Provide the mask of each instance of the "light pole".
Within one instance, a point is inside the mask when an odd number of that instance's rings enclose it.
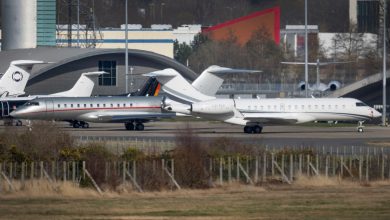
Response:
[[[386,124],[386,105],[387,107],[386,100],[386,79],[387,81],[386,72],[386,55],[387,57],[386,48],[386,25],[386,1],[388,0],[384,0],[383,15],[384,16],[383,21],[384,19],[383,26],[384,26],[383,31],[383,100],[382,100],[383,102],[382,107],[383,105],[382,116],[382,125],[385,126]]]
[[[126,93],[128,93],[129,92],[128,87],[128,0],[125,0],[125,77]]]
[[[305,96],[307,99],[308,95],[308,62],[308,34],[307,25],[308,21],[307,20],[307,0],[305,0]]]

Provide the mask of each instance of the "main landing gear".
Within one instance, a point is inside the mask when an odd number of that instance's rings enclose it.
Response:
[[[131,130],[142,131],[144,130],[144,124],[140,122],[137,122],[134,126],[134,123],[132,122],[127,122],[125,123],[125,127],[127,130]]]
[[[82,121],[72,121],[71,124],[72,127],[75,128],[89,128],[89,123]]]
[[[357,128],[357,132],[361,133],[362,132],[365,130],[363,129],[364,127],[363,125],[364,121],[359,121],[358,124]]]
[[[245,126],[244,129],[244,133],[248,133],[250,134],[255,133],[253,134],[258,134],[262,132],[262,127],[258,125],[253,125],[255,126]]]

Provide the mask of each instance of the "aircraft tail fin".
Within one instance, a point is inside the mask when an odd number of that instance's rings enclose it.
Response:
[[[158,96],[161,86],[157,79],[153,77],[150,77],[146,82],[143,87],[139,90],[135,92],[131,93],[131,96]]]
[[[22,95],[25,93],[24,91],[32,69],[33,65],[38,64],[43,64],[48,63],[43,61],[29,60],[16,60],[11,62],[9,67],[3,75],[0,80],[0,92],[1,96],[17,96]]]
[[[218,90],[221,86],[224,80],[219,77],[224,74],[243,73],[258,73],[262,71],[255,70],[235,69],[213,65],[204,70],[201,74],[192,84],[192,86],[200,92],[206,95],[211,96],[215,96]]]
[[[143,74],[144,76],[155,77],[162,85],[162,89],[170,98],[179,102],[190,103],[215,99],[215,97],[206,95],[194,88],[188,81],[184,79],[182,75],[175,70],[170,68],[166,69],[160,70],[145,74]]]
[[[82,73],[79,79],[78,80],[70,90],[65,91],[57,93],[51,94],[51,96],[72,97],[90,97],[92,93],[94,86],[94,81],[91,79],[102,74],[106,74],[107,73],[102,71],[98,71],[96,72],[90,72]]]

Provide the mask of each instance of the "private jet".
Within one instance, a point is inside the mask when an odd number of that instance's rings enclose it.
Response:
[[[222,121],[233,124],[244,125],[244,133],[261,133],[265,124],[297,124],[316,121],[358,121],[357,132],[363,132],[363,122],[381,116],[381,114],[373,108],[356,99],[350,98],[280,98],[258,99],[231,99],[219,98],[203,93],[187,82],[178,72],[173,69],[166,69],[144,74],[145,76],[154,77],[163,85],[162,89],[173,102],[165,99],[163,101],[162,106],[165,110],[209,119]],[[208,85],[212,85],[211,81]]]

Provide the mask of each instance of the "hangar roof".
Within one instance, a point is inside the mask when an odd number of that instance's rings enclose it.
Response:
[[[40,48],[28,49],[21,49],[5,51],[0,51],[0,72],[3,73],[7,70],[10,62],[14,60],[41,60],[54,63],[42,65],[36,65],[33,67],[31,79],[38,75],[49,70],[67,63],[75,61],[79,59],[105,54],[116,54],[125,53],[125,49],[107,49],[85,48],[67,48],[45,47],[38,47]],[[148,51],[129,49],[129,57],[134,56],[152,60],[156,62],[165,64],[178,71],[186,78],[193,81],[197,76],[196,73],[180,63],[168,57]]]

